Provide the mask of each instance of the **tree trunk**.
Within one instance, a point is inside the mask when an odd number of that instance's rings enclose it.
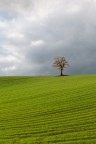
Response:
[[[63,76],[63,69],[61,69],[61,76]]]

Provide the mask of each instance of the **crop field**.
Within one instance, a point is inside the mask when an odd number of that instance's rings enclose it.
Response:
[[[37,76],[33,77],[29,76],[24,76],[4,77],[0,77],[0,144],[58,144],[96,144],[96,75],[76,75],[72,76],[67,76],[63,77],[57,76]]]

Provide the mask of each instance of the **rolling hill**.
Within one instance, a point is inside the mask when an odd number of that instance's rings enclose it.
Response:
[[[53,143],[60,144],[96,144],[96,75],[75,75],[73,76],[60,77],[58,76],[38,76],[34,77],[28,76],[0,77],[0,144],[55,144]]]

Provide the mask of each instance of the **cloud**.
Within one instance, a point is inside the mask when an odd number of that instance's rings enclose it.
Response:
[[[84,73],[96,73],[96,65],[95,61],[96,53],[96,39],[95,41],[96,33],[96,22],[95,18],[96,8],[96,0],[80,0],[82,1],[76,0],[35,0],[1,0],[0,3],[0,75],[51,75],[56,74],[59,72],[53,68],[52,65],[54,57],[59,56],[64,56],[69,61],[70,67],[65,69],[65,73],[71,74]]]

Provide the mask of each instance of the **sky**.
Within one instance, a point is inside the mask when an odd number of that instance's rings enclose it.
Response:
[[[51,75],[55,75],[59,74],[59,70],[58,70],[52,66],[55,57],[65,57],[68,62],[69,62],[70,66],[64,70],[64,74],[96,74],[96,0],[0,0],[0,75],[6,75],[4,76],[11,75]]]

